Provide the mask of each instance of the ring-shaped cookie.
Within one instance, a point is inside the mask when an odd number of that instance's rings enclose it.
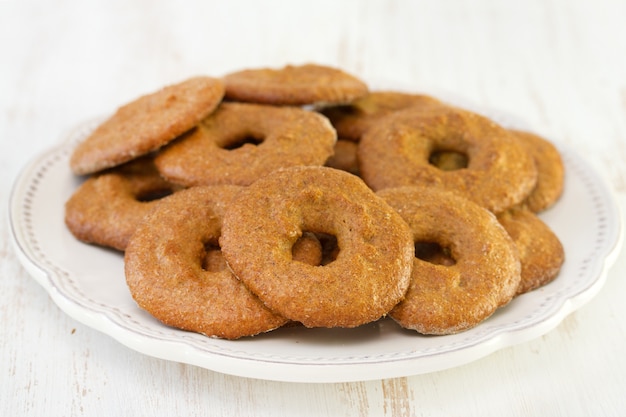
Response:
[[[537,171],[533,160],[520,143],[510,137],[511,133],[485,117],[468,111],[443,106],[438,111],[425,112],[408,109],[390,115],[365,133],[359,144],[358,153],[360,175],[371,188],[378,190],[385,188],[424,184],[452,191],[471,200],[492,211],[499,212],[522,201],[536,184]],[[447,171],[438,168],[430,162],[431,155],[439,151],[456,151],[468,157],[468,167],[457,170]]]
[[[436,244],[454,261],[447,265],[432,263],[415,257],[413,265],[411,283],[404,299],[388,315],[402,326],[424,334],[453,334],[476,326],[494,313],[496,309],[508,303],[516,293],[520,280],[520,263],[515,245],[513,241],[491,212],[466,199],[450,193],[426,187],[415,186],[381,190],[377,193],[401,215],[411,229],[414,242],[418,244]]]
[[[223,77],[225,88],[225,97],[230,100],[275,105],[309,105],[335,103],[347,103],[367,94],[368,88],[366,84],[356,77],[336,68],[315,64],[305,64],[301,65],[290,65],[280,68],[264,68],[248,69],[231,73]]]
[[[557,277],[565,260],[564,249],[561,242],[552,229],[530,210],[521,208],[513,208],[497,215],[498,220],[509,234],[517,246],[521,265],[521,280],[517,290],[517,295],[525,293],[547,284]]]
[[[279,168],[300,165],[322,165],[332,153],[336,138],[336,133],[326,118],[314,112],[293,107],[279,107],[264,105],[241,103],[223,103],[211,116],[206,119],[192,132],[169,145],[157,155],[155,162],[162,175],[171,181],[185,186],[227,184],[248,185],[266,174]]]
[[[524,200],[521,205],[531,211],[537,213],[545,210],[552,206],[560,197],[563,191],[565,171],[564,165],[559,151],[553,143],[538,135],[530,132],[517,130],[510,130],[518,139],[535,161],[538,175],[536,185],[530,193]]]
[[[236,279],[223,262],[224,268],[215,267],[220,263],[206,261],[207,253],[218,249],[223,217],[233,197],[240,189],[235,186],[215,186],[211,187],[195,187],[180,191],[162,200],[138,228],[129,243],[125,255],[125,271],[128,287],[137,304],[163,323],[171,326],[212,336],[229,339],[235,339],[268,331],[283,325],[288,321],[269,310]]]
[[[85,180],[74,192],[65,205],[65,223],[72,234],[79,240],[124,251],[129,239],[139,224],[160,198],[176,191],[179,187],[163,179],[155,168],[151,158],[143,157],[93,176]]]
[[[94,132],[76,146],[70,158],[70,166],[73,172],[78,175],[90,174],[119,165],[158,149],[175,138],[191,129],[217,107],[224,95],[224,87],[221,80],[212,77],[201,76],[191,78],[179,83],[165,87],[153,93],[142,96],[120,107],[112,116],[97,127]]]
[[[377,124],[383,118],[391,113],[409,108],[417,108],[424,111],[444,105],[440,100],[428,95],[407,93],[396,91],[375,91],[349,104],[325,107],[319,111],[329,119],[336,130],[339,138],[358,142],[363,134],[371,127]]]
[[[276,171],[260,179],[242,191],[233,202],[224,219],[223,233],[220,242],[224,256],[235,275],[272,310],[307,327],[354,327],[381,318],[402,298],[408,285],[414,251],[410,232],[401,217],[357,177],[346,172],[326,167],[295,167]],[[291,246],[305,231],[335,236],[339,250],[335,260],[324,265],[314,266],[292,261]]]

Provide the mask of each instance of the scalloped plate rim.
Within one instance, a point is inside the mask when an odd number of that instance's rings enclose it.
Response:
[[[118,318],[104,307],[100,310],[66,294],[56,283],[66,271],[56,270],[43,262],[33,252],[25,231],[18,226],[21,214],[18,207],[27,193],[24,187],[31,183],[45,160],[51,158],[61,161],[68,152],[68,148],[80,130],[93,125],[101,119],[94,119],[75,128],[65,142],[43,152],[24,167],[15,180],[9,199],[9,217],[11,237],[20,262],[66,314],[88,326],[107,334],[131,349],[151,356],[195,365],[232,375],[270,380],[294,382],[347,382],[415,375],[446,369],[468,363],[488,355],[500,349],[536,338],[550,331],[572,312],[579,308],[595,296],[604,284],[609,266],[617,259],[623,238],[623,228],[618,206],[613,194],[595,170],[570,149],[561,144],[555,143],[568,158],[574,158],[592,178],[593,185],[600,185],[603,200],[615,227],[604,246],[596,249],[600,258],[592,263],[594,279],[577,293],[561,300],[538,322],[532,322],[486,332],[484,337],[474,337],[472,343],[457,343],[431,353],[399,352],[395,355],[382,355],[382,360],[368,356],[345,359],[320,360],[296,358],[267,354],[252,357],[244,351],[235,349],[237,341],[228,341],[234,350],[215,349],[209,352],[197,341],[199,335],[182,333],[179,338],[168,339],[145,333],[138,333],[134,328],[122,326]],[[214,343],[219,340],[201,336]]]

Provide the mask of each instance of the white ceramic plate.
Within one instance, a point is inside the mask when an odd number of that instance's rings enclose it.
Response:
[[[607,269],[618,253],[622,235],[622,227],[616,203],[606,184],[590,165],[570,149],[560,146],[567,172],[564,194],[557,205],[541,215],[564,243],[567,259],[558,278],[547,286],[519,297],[477,327],[457,335],[428,337],[404,330],[388,319],[353,329],[323,329],[283,328],[260,336],[233,341],[221,340],[166,327],[136,306],[126,287],[122,254],[77,242],[64,226],[64,204],[79,183],[68,168],[68,157],[75,143],[92,130],[96,121],[77,127],[64,143],[36,158],[21,172],[14,185],[10,199],[10,224],[14,243],[21,262],[64,312],[79,321],[109,335],[130,348],[151,356],[195,365],[227,374],[271,380],[306,382],[341,382],[399,377],[441,370],[470,362],[505,347],[533,339],[553,329],[570,313],[591,299],[601,288],[605,280]]]

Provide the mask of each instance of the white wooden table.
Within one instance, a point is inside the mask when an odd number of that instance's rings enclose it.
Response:
[[[56,144],[63,133],[80,121],[108,113],[126,100],[194,74],[220,75],[242,68],[313,62],[337,66],[369,80],[388,80],[411,88],[451,92],[478,104],[516,114],[542,133],[570,145],[603,173],[623,205],[626,199],[626,2],[617,0],[445,1],[359,0],[188,2],[121,0],[110,1],[0,0],[0,216],[0,416],[171,415],[285,416],[316,415],[432,416],[443,415],[577,416],[623,416],[626,412],[626,279],[626,257],[620,255],[600,293],[551,332],[532,341],[504,349],[470,364],[439,372],[394,379],[332,384],[285,383],[242,378],[142,355],[65,315],[21,266],[10,243],[6,204],[15,176],[34,155]]]

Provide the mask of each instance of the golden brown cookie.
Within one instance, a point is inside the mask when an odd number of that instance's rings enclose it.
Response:
[[[234,196],[240,189],[235,186],[215,186],[211,187],[195,187],[178,192],[162,200],[139,227],[130,241],[125,254],[125,271],[128,287],[137,304],[163,323],[175,327],[221,338],[232,339],[253,335],[275,329],[288,321],[269,310],[235,278],[225,264],[217,261],[222,220]]]
[[[260,179],[242,191],[233,202],[224,219],[223,231],[220,242],[224,256],[235,275],[272,310],[307,327],[353,327],[376,320],[387,313],[403,296],[408,285],[413,256],[413,243],[408,227],[398,214],[373,192],[357,177],[343,171],[330,168],[308,166],[278,170]],[[339,250],[335,258],[324,265],[314,266],[292,261],[292,245],[305,232],[330,235],[336,239]]]
[[[533,212],[538,213],[552,206],[560,197],[562,193],[564,184],[564,165],[559,151],[550,141],[536,134],[528,132],[516,130],[510,130],[520,141],[533,158],[537,167],[538,176],[536,185],[531,192],[522,203],[522,205]]]
[[[524,147],[518,141],[510,139],[512,134],[489,119],[468,111],[446,107],[442,107],[438,111],[425,112],[408,109],[389,115],[380,123],[366,132],[359,143],[358,156],[361,176],[369,186],[376,190],[393,187],[416,185],[426,185],[452,191],[479,204],[494,212],[500,212],[522,201],[536,184],[537,174],[534,162]],[[431,163],[431,155],[443,151],[453,151],[467,156],[467,168],[448,171],[440,169]]]
[[[564,249],[561,242],[554,232],[536,215],[528,209],[514,208],[497,215],[498,220],[509,234],[517,246],[521,264],[521,280],[517,290],[517,295],[525,293],[549,283],[557,277],[565,259]]]
[[[387,115],[397,111],[409,108],[417,108],[425,110],[445,105],[439,99],[423,94],[413,94],[395,91],[375,91],[349,104],[327,107],[320,110],[331,122],[337,131],[338,137],[345,140],[359,141],[362,135],[372,126],[377,124]]]
[[[306,232],[293,244],[292,253],[293,260],[315,266],[323,263],[323,250],[321,242],[315,234]],[[203,268],[208,271],[219,271],[228,267],[219,246],[212,245],[207,248],[207,252],[203,262]]]
[[[338,139],[334,147],[334,153],[326,160],[325,166],[346,171],[355,175],[359,175],[359,170],[358,166],[357,153],[358,143],[348,140]]]
[[[154,151],[192,128],[215,109],[223,97],[224,89],[222,82],[215,78],[201,76],[188,79],[175,85],[168,86],[156,92],[140,97],[121,107],[82,142],[78,144],[70,158],[70,166],[73,172],[78,175],[90,174],[118,165]]]
[[[405,298],[388,314],[404,328],[412,329],[424,334],[452,334],[474,327],[494,313],[496,309],[508,303],[516,293],[520,280],[520,263],[515,245],[493,214],[469,200],[450,193],[423,186],[419,187],[404,187],[381,190],[377,194],[393,207],[409,225],[416,245],[431,245],[441,248],[450,262],[432,262],[429,256],[424,259],[414,258],[411,282]]]
[[[314,64],[306,64],[304,65],[288,65],[282,68],[269,68],[249,69],[231,73],[223,77],[226,90],[226,98],[230,100],[257,103],[279,105],[304,105],[324,103],[345,103],[366,95],[368,91],[367,85],[356,77],[336,68]]]
[[[323,260],[323,250],[321,242],[315,234],[310,232],[304,232],[294,244],[292,248],[292,257],[294,261],[297,261],[311,265],[316,266],[321,264]]]
[[[467,168],[468,164],[468,156],[464,153],[455,151],[447,150],[441,150],[432,152],[429,158],[429,163],[434,166],[441,170],[446,171],[452,171]]]
[[[225,184],[248,185],[264,175],[279,168],[300,165],[322,165],[332,153],[337,135],[328,120],[315,112],[293,107],[281,107],[244,103],[223,103],[211,116],[202,121],[196,129],[163,149],[154,161],[162,175],[170,181],[187,186]]]
[[[144,157],[93,176],[82,183],[65,204],[65,223],[72,234],[79,240],[124,251],[129,240],[138,225],[161,197],[170,194],[180,188],[166,181],[159,175],[150,158]]]

